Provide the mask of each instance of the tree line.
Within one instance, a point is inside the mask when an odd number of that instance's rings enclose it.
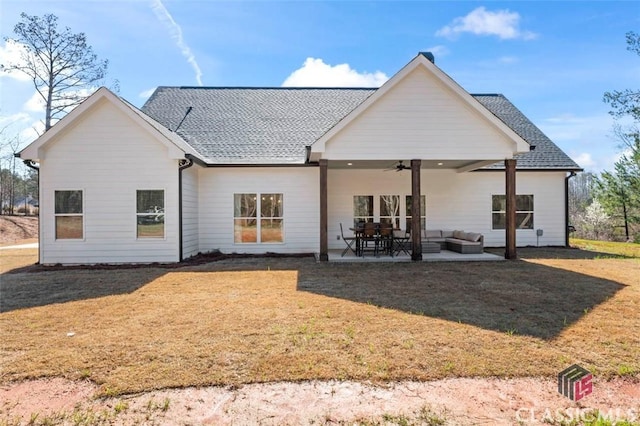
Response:
[[[621,150],[621,155],[611,171],[604,171],[599,175],[588,173],[581,173],[569,181],[569,213],[572,224],[576,228],[575,236],[590,239],[599,239],[629,241],[640,243],[640,89],[624,89],[604,93],[604,101],[611,106],[610,114],[617,119],[613,132]],[[629,31],[626,35],[627,50],[640,56],[640,35]]]

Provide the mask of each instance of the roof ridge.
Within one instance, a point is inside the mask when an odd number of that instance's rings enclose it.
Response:
[[[189,89],[212,90],[242,89],[245,90],[377,90],[379,87],[284,87],[276,86],[272,87],[264,86],[158,86],[157,89]]]

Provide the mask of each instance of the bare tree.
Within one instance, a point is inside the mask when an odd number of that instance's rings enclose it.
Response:
[[[82,94],[82,89],[90,89],[95,83],[104,79],[108,64],[107,60],[100,61],[87,42],[85,33],[72,33],[69,27],[65,27],[60,33],[58,29],[58,17],[52,14],[46,14],[41,17],[21,13],[21,21],[13,27],[16,38],[5,37],[6,43],[15,43],[23,48],[20,62],[0,65],[0,70],[7,72],[19,71],[29,76],[45,105],[45,132],[53,125],[52,120],[58,119],[70,108],[80,103],[87,96]]]

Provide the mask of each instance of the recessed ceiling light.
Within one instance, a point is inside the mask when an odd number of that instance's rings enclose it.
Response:
[[[438,166],[442,166],[444,164],[442,162],[438,162],[437,164]]]
[[[349,166],[352,166],[354,164],[350,162],[346,164]]]

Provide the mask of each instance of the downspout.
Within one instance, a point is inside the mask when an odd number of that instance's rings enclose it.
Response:
[[[187,154],[186,158],[179,160],[179,173],[178,177],[179,179],[178,183],[179,187],[179,239],[179,261],[183,261],[183,183],[183,171],[188,168],[193,166],[194,162]]]
[[[36,180],[38,192],[38,216],[37,214],[38,220],[38,264],[40,264],[41,259],[40,255],[41,251],[41,242],[42,240],[41,235],[40,204],[42,198],[40,192],[40,170],[39,166],[37,166],[35,162],[31,160],[23,160],[23,163],[28,167],[36,171],[37,173],[37,178]],[[19,158],[19,153],[15,156]]]
[[[569,240],[569,179],[577,175],[574,171],[571,171],[569,175],[565,177],[565,247],[570,247]]]

